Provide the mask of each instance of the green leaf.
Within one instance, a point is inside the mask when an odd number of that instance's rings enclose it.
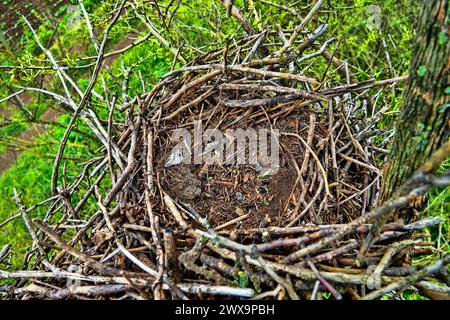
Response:
[[[241,288],[246,288],[248,285],[249,281],[248,277],[243,271],[239,271],[238,273],[238,277],[239,285]]]
[[[421,65],[418,69],[417,71],[417,75],[420,77],[424,77],[426,75],[427,71],[428,71],[426,66],[425,65]]]
[[[446,88],[445,88],[444,92],[446,95],[450,95],[450,86]]]
[[[444,113],[449,107],[450,109],[450,104],[445,104],[441,106],[440,106],[438,110],[439,113]]]
[[[438,43],[441,45],[445,45],[448,41],[447,31],[445,30],[443,31],[441,31],[438,36]]]

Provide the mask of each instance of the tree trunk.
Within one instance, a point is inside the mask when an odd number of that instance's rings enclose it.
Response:
[[[396,126],[396,131],[391,146],[391,157],[384,169],[385,174],[380,201],[385,201],[412,175],[414,171],[428,159],[432,152],[439,148],[449,137],[450,109],[449,75],[450,67],[450,13],[449,0],[424,0],[418,23],[415,52],[410,69],[410,78],[406,86],[403,103],[400,112],[400,117]]]
[[[422,10],[419,17],[416,41],[416,46],[410,70],[410,77],[405,89],[404,98],[391,147],[390,159],[383,168],[384,179],[379,201],[380,205],[391,197],[397,189],[411,177],[416,169],[420,167],[430,156],[435,151],[447,141],[449,135],[450,111],[449,73],[450,65],[449,19],[450,19],[449,0],[423,0]],[[365,256],[371,246],[378,239],[381,228],[391,215],[387,215],[376,220],[360,249],[357,260],[357,266],[365,263]]]

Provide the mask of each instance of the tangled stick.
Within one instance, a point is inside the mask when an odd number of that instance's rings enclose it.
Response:
[[[19,213],[3,223],[23,217],[34,243],[29,253],[36,253],[37,261],[26,270],[13,272],[0,271],[0,277],[31,280],[13,282],[3,294],[15,299],[48,297],[52,299],[107,298],[148,299],[259,298],[317,299],[321,292],[330,292],[335,299],[348,298],[375,299],[393,291],[398,292],[411,285],[446,293],[446,285],[430,285],[449,262],[448,256],[423,269],[404,264],[416,254],[437,254],[437,250],[429,244],[417,239],[421,230],[443,223],[439,218],[420,219],[406,225],[396,220],[377,224],[393,210],[405,207],[435,186],[449,186],[449,174],[434,176],[435,169],[450,155],[449,144],[440,149],[386,204],[376,207],[380,173],[375,158],[385,158],[384,147],[376,143],[376,137],[386,133],[376,126],[382,114],[367,112],[371,89],[391,86],[405,80],[406,76],[383,80],[338,84],[325,81],[329,67],[344,73],[345,80],[353,77],[338,59],[327,54],[333,39],[322,40],[328,27],[324,24],[301,39],[303,32],[324,1],[318,2],[295,30],[253,30],[233,4],[228,2],[229,12],[246,26],[247,35],[222,48],[205,53],[180,68],[167,73],[150,91],[128,98],[128,87],[124,82],[122,99],[115,97],[109,110],[107,131],[93,111],[80,112],[88,96],[83,96],[77,105],[68,97],[51,95],[76,111],[72,123],[79,113],[102,142],[103,148],[65,188],[57,188],[59,159],[55,163],[52,183],[54,196],[28,209],[16,194]],[[169,159],[179,160],[173,152],[177,140],[171,135],[175,129],[183,129],[186,137],[194,136],[199,123],[207,130],[225,132],[217,141],[208,136],[200,144],[200,154],[205,154],[214,143],[228,146],[240,141],[231,131],[241,129],[266,130],[282,148],[275,168],[259,160],[254,163],[231,163],[225,162],[167,164]],[[47,216],[31,224],[28,214],[39,206],[47,206]],[[376,270],[371,273],[356,266],[359,251]],[[100,44],[97,61],[109,55]],[[72,221],[86,212],[88,221]],[[0,259],[9,251],[2,248]],[[126,114],[118,118],[115,110]],[[77,283],[68,286],[68,279]],[[324,58],[323,64],[313,62]],[[139,9],[130,5],[137,14]]]

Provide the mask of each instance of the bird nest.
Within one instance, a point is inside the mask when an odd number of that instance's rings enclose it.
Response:
[[[30,285],[20,282],[9,292],[17,298],[54,298],[92,297],[164,299],[233,297],[238,298],[316,298],[321,291],[329,291],[337,300],[345,296],[356,300],[376,287],[403,281],[415,269],[404,265],[424,241],[402,240],[409,232],[439,223],[435,218],[406,225],[391,222],[381,227],[379,240],[365,252],[362,264],[379,266],[372,275],[357,266],[358,252],[375,216],[381,174],[375,160],[386,153],[374,137],[386,137],[386,133],[376,127],[384,110],[377,111],[369,94],[372,88],[391,85],[402,79],[355,83],[346,63],[333,56],[327,48],[332,39],[320,45],[314,44],[325,28],[320,28],[294,44],[277,44],[279,33],[271,30],[236,40],[225,48],[203,54],[184,67],[166,74],[152,90],[119,107],[127,115],[124,123],[112,128],[113,136],[100,159],[90,162],[77,181],[50,200],[63,205],[52,207],[44,221],[34,220],[38,228],[39,246],[46,254],[37,256],[31,277],[42,279]],[[99,210],[74,233],[60,227],[62,223],[77,217],[91,198]],[[237,161],[234,141],[239,140],[238,131],[245,132],[244,161]],[[329,75],[339,71],[347,81],[343,84],[327,81]],[[257,158],[251,150],[252,144],[267,150],[265,159]],[[90,175],[91,183],[87,192],[81,195],[77,186]],[[377,298],[385,291],[374,290],[367,297]],[[261,144],[260,132],[266,132],[268,145]],[[227,158],[218,146],[231,150]],[[315,76],[321,67],[323,71],[321,79]],[[106,184],[101,182],[107,176],[112,177]],[[57,210],[64,215],[55,220]],[[389,244],[397,241],[395,251]],[[294,73],[301,66],[304,73]]]

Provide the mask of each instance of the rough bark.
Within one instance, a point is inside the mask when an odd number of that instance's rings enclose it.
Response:
[[[450,110],[449,80],[450,60],[450,30],[449,26],[450,16],[449,0],[426,0],[423,4],[418,23],[415,52],[410,69],[410,78],[406,86],[403,103],[400,111],[400,115],[391,146],[391,157],[385,168],[385,174],[382,192],[380,199],[382,202],[390,197],[396,189],[406,181],[420,165],[424,163],[432,153],[447,141],[449,136]]]

